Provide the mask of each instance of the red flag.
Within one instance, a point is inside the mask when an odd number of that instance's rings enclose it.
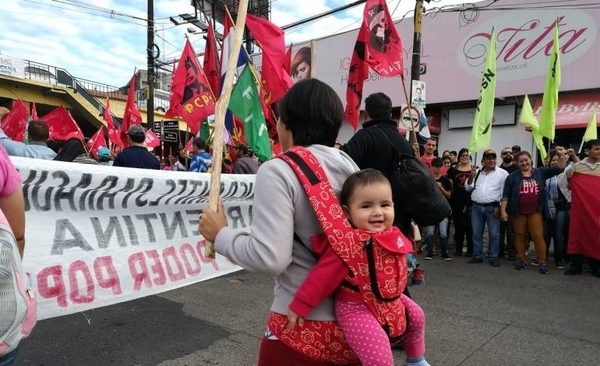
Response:
[[[357,37],[350,64],[347,88],[345,117],[356,131],[358,125],[360,104],[361,105],[364,82],[369,75],[368,69],[369,65],[377,74],[386,77],[403,76],[403,70],[402,43],[388,10],[386,0],[367,0],[363,14],[363,21]]]
[[[38,118],[38,116],[35,102],[32,102],[31,109],[31,119],[33,120],[37,120]]]
[[[151,147],[152,148],[160,146],[161,142],[157,135],[151,130],[153,129],[148,129],[145,134],[145,143],[147,147]]]
[[[185,147],[185,150],[188,152],[193,152],[193,145],[194,137],[193,137],[189,139]]]
[[[292,51],[292,44],[290,44],[289,48],[286,50],[283,61],[283,67],[285,71],[289,75],[291,75],[291,71]]]
[[[76,122],[65,108],[61,105],[42,117],[40,119],[46,122],[48,125],[50,133],[50,140],[59,140],[66,141],[74,137],[84,141],[84,136]]]
[[[187,41],[172,81],[170,103],[169,110],[164,114],[168,118],[180,116],[187,123],[191,131],[194,135],[198,133],[201,121],[215,112],[215,98],[208,84],[206,77],[199,65],[198,60],[192,47],[188,39]]]
[[[28,119],[29,115],[27,109],[23,103],[19,98],[14,104],[10,112],[2,119],[1,124],[1,128],[10,139],[16,141],[23,142],[24,138],[25,132],[27,128]]]
[[[107,97],[106,106],[103,118],[107,124],[107,126],[109,141],[117,145],[121,145],[121,140],[118,132],[116,128],[115,127],[113,119],[110,110],[110,103],[108,98]]]
[[[600,260],[600,227],[600,201],[600,197],[597,193],[597,188],[600,183],[600,177],[588,174],[575,173],[570,181],[570,186],[572,194],[571,207],[571,215],[568,244],[567,249],[569,254],[581,254],[585,256]]]
[[[261,80],[267,96],[266,99],[267,104],[272,104],[281,98],[292,86],[293,82],[289,74],[283,67],[286,49],[285,51],[284,33],[278,26],[265,19],[248,14],[246,21],[246,25],[262,50],[262,65]]]
[[[142,118],[140,113],[136,105],[135,100],[135,72],[130,81],[127,100],[122,123],[119,129],[121,142],[125,148],[128,140],[127,137],[127,132],[130,126],[142,123]]]
[[[366,46],[366,56],[365,60],[370,67],[378,74],[385,77],[403,76],[403,56],[402,43],[391,17],[385,0],[367,0],[364,11],[362,29],[367,30],[368,38],[364,39]]]
[[[209,18],[208,23],[208,30],[204,54],[203,65],[203,70],[214,95],[220,92],[220,86],[221,72],[219,68],[221,62],[218,60],[217,45],[213,27]]]
[[[364,82],[365,79],[369,76],[368,65],[364,62],[365,50],[365,39],[368,35],[366,30],[364,28],[360,28],[355,46],[353,52],[349,69],[348,82],[347,80],[346,102],[345,117],[356,131],[358,125],[360,105],[361,104]]]
[[[88,140],[87,145],[87,146],[90,151],[90,152],[94,158],[98,159],[98,152],[100,148],[107,147],[106,145],[106,141],[104,137],[104,128],[102,125],[95,134]]]

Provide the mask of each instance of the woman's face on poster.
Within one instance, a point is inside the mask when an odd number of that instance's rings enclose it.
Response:
[[[310,78],[310,66],[306,61],[302,61],[296,68],[295,73],[295,78],[299,80],[306,79]]]

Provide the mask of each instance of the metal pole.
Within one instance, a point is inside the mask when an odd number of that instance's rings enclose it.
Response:
[[[154,91],[155,65],[154,52],[155,48],[154,41],[154,0],[148,0],[147,42],[147,83],[148,87],[147,100],[147,127],[152,128],[154,124]]]

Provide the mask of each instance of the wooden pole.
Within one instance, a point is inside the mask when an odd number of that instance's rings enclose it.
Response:
[[[236,22],[233,44],[229,56],[225,79],[223,85],[221,94],[216,104],[215,122],[213,135],[217,137],[213,142],[213,159],[209,197],[209,208],[216,211],[218,207],[218,202],[220,195],[220,185],[223,154],[222,155],[224,142],[222,138],[224,129],[225,117],[233,87],[234,77],[236,73],[237,63],[244,33],[248,4],[248,0],[240,0]],[[214,243],[206,241],[205,250],[205,256],[208,258],[215,258]]]
[[[407,103],[409,107],[411,123],[411,130],[413,138],[413,143],[416,142],[418,143],[418,140],[416,132],[414,126],[412,122],[412,117],[413,107],[408,95],[407,89],[404,76],[401,77],[405,98]],[[419,116],[417,113],[417,121],[419,121]],[[402,119],[402,114],[401,117]]]

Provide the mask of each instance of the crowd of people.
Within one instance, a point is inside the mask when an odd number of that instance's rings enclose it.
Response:
[[[366,234],[368,244],[385,246],[388,241],[398,246],[406,240],[411,242],[410,251],[417,251],[415,225],[402,209],[403,199],[392,195],[389,179],[392,173],[394,156],[399,153],[417,156],[428,166],[440,189],[452,208],[452,215],[435,225],[421,228],[425,235],[424,260],[432,260],[436,257],[435,234],[439,235],[440,257],[449,262],[455,257],[470,257],[468,264],[479,264],[487,260],[492,267],[500,267],[500,259],[512,260],[517,271],[535,263],[540,274],[550,271],[547,256],[552,242],[554,267],[562,271],[569,262],[565,275],[582,275],[586,260],[593,275],[600,277],[598,258],[584,258],[581,252],[568,249],[571,192],[569,182],[577,174],[600,176],[600,140],[587,141],[584,147],[585,158],[580,160],[573,150],[558,146],[552,149],[544,166],[535,167],[530,153],[515,145],[501,149],[499,165],[497,152],[488,148],[481,155],[479,168],[467,148],[437,154],[437,140],[429,137],[422,146],[410,143],[398,133],[398,123],[392,119],[392,102],[386,94],[376,92],[365,98],[364,124],[346,144],[340,145],[336,138],[343,121],[343,105],[332,88],[315,78],[297,82],[278,104],[277,134],[283,151],[305,149],[318,161],[332,190],[339,199],[340,209],[350,224],[341,230]],[[320,365],[340,364],[393,365],[392,347],[400,342],[406,352],[406,366],[430,366],[425,359],[425,318],[422,308],[409,296],[405,270],[397,282],[405,292],[398,299],[400,307],[384,307],[389,319],[397,319],[404,332],[400,339],[393,339],[370,309],[368,300],[354,284],[355,274],[331,270],[339,267],[347,269],[337,256],[331,254],[331,236],[325,237],[313,203],[293,169],[282,159],[275,158],[260,164],[246,144],[237,144],[235,148],[235,161],[224,161],[224,172],[256,175],[252,228],[229,228],[221,201],[217,210],[206,208],[199,218],[199,230],[206,240],[214,242],[216,251],[244,268],[274,276],[274,298],[268,318],[268,329],[260,345],[258,364],[262,366],[287,364]],[[117,154],[101,148],[96,159],[91,158],[82,141],[74,138],[57,146],[49,140],[48,126],[42,121],[31,121],[28,126],[28,144],[10,140],[0,129],[0,145],[9,155],[136,168],[200,172],[210,172],[212,160],[206,140],[199,138],[193,139],[193,153],[188,160],[185,152],[162,159],[155,157],[144,145],[145,129],[139,125],[129,127],[127,147]],[[332,274],[326,288],[314,280],[313,271]],[[310,343],[297,328],[310,330],[314,340]],[[535,244],[535,258],[527,258],[530,240]],[[450,227],[453,231],[454,253],[450,252]],[[404,263],[408,251],[396,254]],[[0,162],[6,164],[7,158],[0,153]],[[487,248],[483,239],[487,227]],[[9,111],[0,108],[0,117]],[[380,143],[384,137],[392,144]]]

